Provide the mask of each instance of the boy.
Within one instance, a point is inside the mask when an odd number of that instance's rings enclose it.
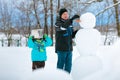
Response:
[[[57,19],[55,25],[56,26],[55,29],[56,33],[56,37],[54,38],[56,38],[56,42],[55,47],[56,50],[55,50],[58,56],[57,67],[57,68],[62,69],[68,72],[69,73],[71,72],[72,60],[72,49],[73,51],[72,43],[72,39],[75,35],[76,31],[73,31],[73,27],[72,26],[73,20],[77,19],[76,22],[80,22],[80,20],[76,18],[79,18],[79,15],[74,15],[70,20],[69,17],[68,12],[65,8],[61,8],[63,9],[60,9],[59,13],[59,17]]]
[[[28,42],[28,47],[31,48],[32,48],[31,54],[32,64],[32,70],[35,70],[39,68],[44,68],[45,64],[46,59],[47,61],[46,51],[46,47],[51,45],[52,43],[52,41],[50,37],[48,37],[45,33],[43,37],[44,38],[35,38],[32,36],[29,37]]]

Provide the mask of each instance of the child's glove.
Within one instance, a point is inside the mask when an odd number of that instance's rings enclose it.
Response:
[[[48,35],[46,34],[44,34],[43,36],[44,40]]]
[[[75,15],[70,19],[73,20],[81,17],[79,15]]]
[[[29,39],[33,39],[35,37],[33,36],[29,36]]]
[[[46,42],[47,34],[44,34],[43,36],[43,40],[45,40]]]

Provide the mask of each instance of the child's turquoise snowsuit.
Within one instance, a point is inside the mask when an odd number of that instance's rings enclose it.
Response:
[[[32,38],[29,38],[28,41],[28,47],[31,48],[32,48],[31,55],[32,62],[33,61],[46,61],[47,60],[46,51],[46,47],[51,45],[52,43],[52,42],[51,38],[47,36],[45,39],[46,40],[33,41]]]

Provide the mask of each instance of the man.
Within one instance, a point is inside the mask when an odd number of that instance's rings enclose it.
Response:
[[[72,42],[72,37],[74,37],[76,32],[76,30],[74,33],[72,25],[73,21],[73,20],[77,19],[76,22],[80,22],[80,20],[76,18],[79,18],[79,15],[75,15],[70,19],[69,20],[69,15],[67,10],[65,8],[61,8],[63,9],[60,9],[59,14],[59,18],[58,16],[55,24],[56,28],[55,27],[56,33],[56,40],[55,49],[58,56],[57,67],[57,68],[62,69],[68,72],[69,73],[71,72],[72,60],[72,49],[73,51]]]

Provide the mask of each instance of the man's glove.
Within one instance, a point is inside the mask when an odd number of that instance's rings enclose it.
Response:
[[[79,15],[75,15],[70,19],[73,20],[81,17]]]

